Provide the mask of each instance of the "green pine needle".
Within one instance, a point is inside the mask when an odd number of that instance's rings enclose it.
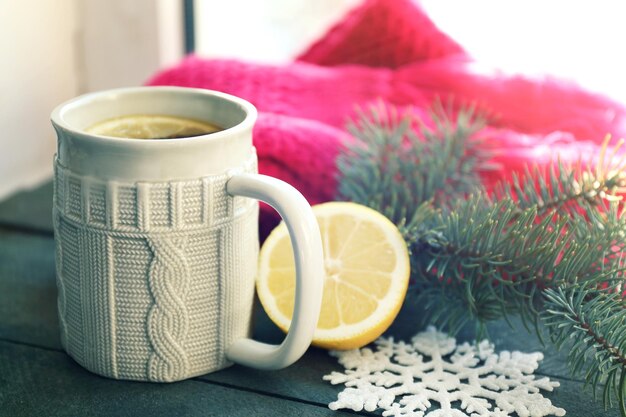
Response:
[[[381,104],[368,112],[360,111],[358,120],[349,124],[348,129],[358,141],[340,155],[337,162],[341,177],[339,188],[340,196],[376,209],[397,223],[410,223],[416,207],[425,202],[431,202],[438,207],[457,198],[462,198],[482,186],[478,171],[490,168],[487,155],[481,142],[473,137],[484,125],[484,120],[469,108],[459,114],[455,120],[451,120],[440,105],[435,107],[432,114],[434,127],[429,128],[409,113],[401,115],[393,108]]]
[[[617,399],[623,414],[626,407],[624,399],[626,367],[626,338],[623,333],[626,323],[626,307],[621,293],[614,288],[602,290],[580,286],[576,286],[568,289],[557,288],[544,291],[546,303],[543,315],[545,324],[555,345],[560,348],[566,345],[569,349],[568,362],[575,374],[583,374],[587,383],[593,387],[594,396],[597,396],[597,388],[604,383],[603,398],[605,405],[612,406],[612,401]]]
[[[451,117],[438,102],[426,123],[382,105],[360,112],[358,120],[350,124],[349,130],[357,140],[337,159],[340,175],[339,198],[367,205],[383,213],[399,226],[411,251],[412,281],[411,293],[425,308],[426,320],[454,333],[473,322],[479,337],[483,337],[488,321],[519,315],[527,327],[539,329],[541,317],[555,346],[570,346],[569,360],[574,374],[583,376],[590,385],[606,384],[602,397],[608,407],[616,397],[625,417],[626,363],[626,332],[622,331],[626,312],[623,305],[621,286],[625,270],[622,254],[625,248],[626,218],[621,200],[615,195],[626,188],[626,173],[624,159],[617,161],[616,154],[624,142],[620,140],[608,154],[608,137],[596,167],[568,166],[559,161],[549,169],[531,168],[510,183],[501,183],[491,195],[483,190],[479,173],[494,167],[489,162],[490,154],[476,135],[484,125],[484,120],[469,107]],[[608,285],[613,291],[598,289]]]

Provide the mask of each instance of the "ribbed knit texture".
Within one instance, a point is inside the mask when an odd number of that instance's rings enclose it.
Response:
[[[254,130],[254,144],[259,149],[259,171],[290,182],[312,203],[334,199],[336,192],[336,157],[349,137],[345,131],[346,122],[355,116],[355,110],[381,101],[416,114],[428,124],[428,109],[436,99],[441,99],[453,113],[467,106],[473,106],[486,117],[489,127],[480,134],[488,139],[488,146],[494,151],[497,170],[484,173],[488,186],[499,179],[508,178],[528,164],[548,164],[557,151],[568,161],[595,156],[607,132],[619,137],[626,136],[626,107],[606,97],[586,91],[574,84],[557,79],[507,75],[490,68],[483,68],[463,51],[456,43],[438,29],[419,6],[410,0],[365,0],[332,28],[293,63],[282,65],[273,65],[191,56],[173,67],[162,70],[147,82],[151,85],[174,85],[205,88],[227,92],[251,101],[259,110],[260,116]],[[262,206],[262,230],[267,231],[277,223],[277,216]]]
[[[375,67],[395,68],[413,62],[429,59],[435,59],[452,55],[465,55],[462,47],[445,34],[440,31],[414,0],[366,0],[337,23],[319,40],[312,45],[296,59],[300,61],[329,66],[349,64],[358,64]]]
[[[165,382],[180,380],[220,369],[226,366],[225,350],[236,339],[249,336],[258,249],[257,229],[258,205],[255,200],[227,195],[225,185],[230,173],[185,181],[124,183],[113,181],[105,182],[77,175],[57,163],[55,167],[55,190],[54,217],[57,254],[57,281],[59,292],[59,313],[63,346],[76,361],[91,371],[111,378]],[[256,155],[240,170],[256,173]]]
[[[429,107],[436,98],[452,98],[451,107],[453,111],[473,103],[485,115],[491,126],[511,128],[523,133],[548,134],[558,130],[570,132],[577,137],[601,142],[605,133],[626,134],[626,110],[623,106],[604,97],[590,93],[562,80],[546,78],[539,80],[521,76],[505,76],[493,70],[481,69],[477,64],[454,58],[415,63],[396,70],[356,66],[324,67],[299,62],[286,65],[257,64],[232,60],[204,59],[192,55],[175,67],[161,72],[150,80],[151,85],[175,85],[213,89],[239,96],[252,102],[260,111],[315,120],[342,129],[350,117],[354,117],[356,109],[381,100],[399,107],[411,106],[423,109]]]

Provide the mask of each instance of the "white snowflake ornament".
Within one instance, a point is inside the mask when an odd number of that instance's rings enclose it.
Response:
[[[540,353],[502,352],[496,354],[494,345],[486,341],[475,344],[463,343],[458,346],[455,339],[437,330],[432,326],[416,335],[410,343],[395,342],[393,338],[380,338],[375,343],[375,349],[365,348],[348,351],[334,351],[330,352],[346,370],[342,372],[333,372],[323,378],[333,384],[345,384],[345,388],[329,406],[332,410],[345,409],[373,411],[383,409],[382,416],[407,417],[509,417],[515,415],[523,417],[565,416],[565,410],[552,405],[551,401],[541,395],[540,390],[550,391],[559,386],[558,382],[551,381],[546,377],[536,379],[533,373],[544,356]]]

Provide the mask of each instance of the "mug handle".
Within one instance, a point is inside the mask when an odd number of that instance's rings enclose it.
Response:
[[[229,194],[253,198],[263,201],[274,207],[287,224],[294,252],[296,272],[295,301],[292,321],[288,332],[281,345],[272,345],[245,338],[237,340],[227,349],[226,356],[230,361],[258,369],[271,370],[279,369],[289,366],[301,357],[310,345],[319,317],[322,299],[324,268],[322,245],[318,224],[310,206],[300,192],[287,183],[272,177],[256,174],[236,174],[226,183],[226,189]]]

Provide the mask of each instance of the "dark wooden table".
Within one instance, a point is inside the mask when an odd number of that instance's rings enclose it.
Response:
[[[369,413],[333,412],[326,407],[328,403],[335,400],[340,389],[322,380],[322,376],[332,371],[343,369],[325,351],[311,348],[303,358],[289,368],[279,371],[259,371],[237,366],[182,382],[163,384],[116,381],[98,376],[86,371],[65,354],[60,345],[57,317],[53,235],[51,221],[52,186],[47,184],[34,190],[19,193],[0,203],[0,416],[152,416],[325,416],[374,415]],[[534,335],[529,333],[517,322],[513,328],[499,321],[490,327],[490,335],[498,350],[543,351],[546,357],[536,373],[560,382],[561,386],[551,393],[543,393],[556,405],[566,409],[568,417],[619,416],[617,410],[604,411],[601,403],[593,400],[589,387],[584,390],[582,380],[570,377],[562,355],[542,345]],[[420,329],[415,326],[417,310],[408,303],[403,309],[389,332],[400,338],[408,339]],[[282,334],[267,318],[258,307],[255,322],[255,338],[276,343],[282,339]]]

